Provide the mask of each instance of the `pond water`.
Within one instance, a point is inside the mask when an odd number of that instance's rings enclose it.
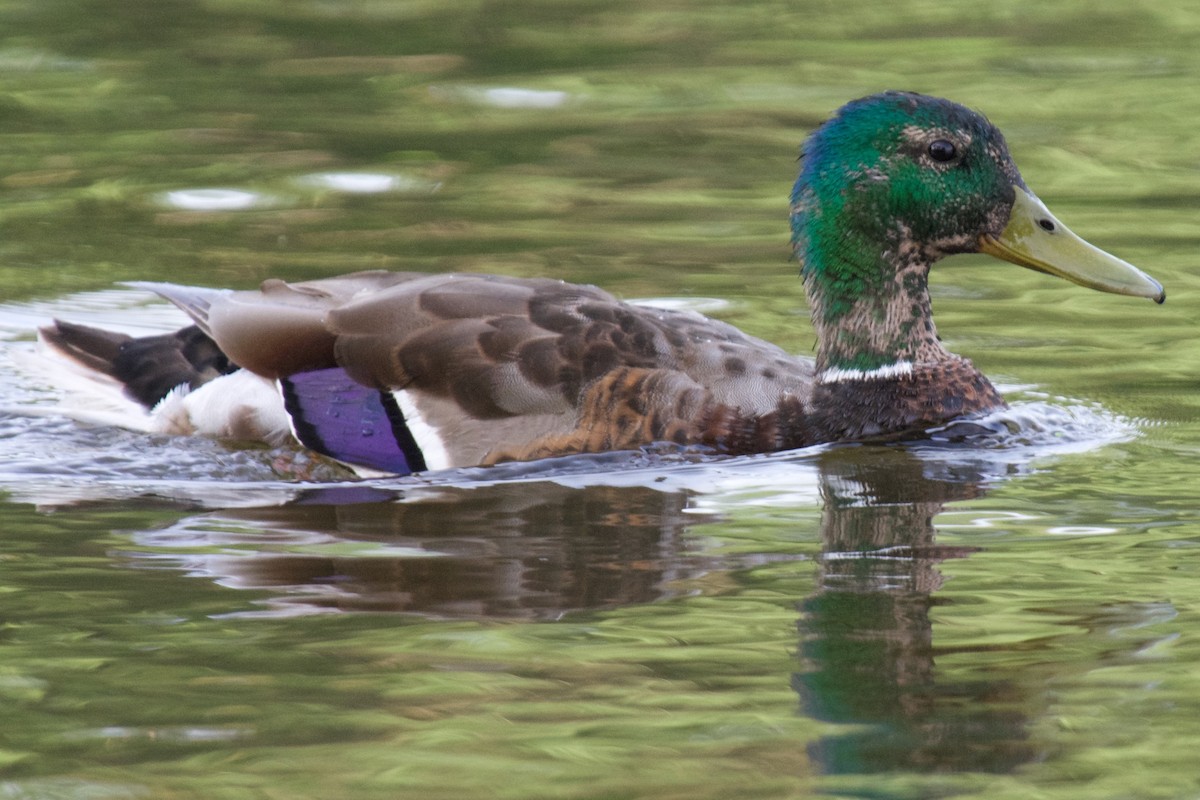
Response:
[[[671,0],[194,0],[9,0],[0,4],[0,798],[1049,798],[1200,798],[1200,477],[1196,390],[1200,163],[1200,9],[1160,0],[1123,4],[895,0],[691,2]],[[366,267],[549,275],[702,309],[800,353],[814,341],[787,240],[786,201],[802,136],[844,101],[889,87],[945,95],[986,112],[1004,131],[1028,183],[1073,230],[1149,271],[1167,287],[1167,305],[1099,294],[982,257],[956,258],[935,269],[933,297],[941,335],[1003,387],[1012,404],[986,442],[830,448],[728,460],[660,450],[361,482],[292,449],[262,450],[78,424],[55,407],[63,399],[26,369],[35,327],[54,316],[141,332],[171,329],[177,313],[118,282],[149,279],[246,288],[269,276],[303,280]]]

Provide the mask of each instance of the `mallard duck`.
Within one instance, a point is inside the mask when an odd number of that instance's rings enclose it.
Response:
[[[943,348],[934,325],[927,282],[930,266],[947,254],[980,252],[1098,290],[1164,301],[1163,286],[1133,266],[1086,243],[1064,226],[1026,186],[999,131],[981,115],[946,99],[889,91],[850,102],[807,137],[790,205],[792,239],[818,340],[816,358],[799,357],[700,314],[621,302],[601,289],[556,281],[483,275],[367,272],[297,283],[269,280],[253,292],[141,283],[188,313],[196,324],[174,334],[138,339],[59,321],[40,332],[48,348],[121,385],[144,408],[145,429],[279,442],[288,437],[362,471],[392,474],[635,448],[662,441],[732,454],[775,451],[825,443],[909,437],[966,416],[984,414],[1006,406],[996,388],[966,359]]]

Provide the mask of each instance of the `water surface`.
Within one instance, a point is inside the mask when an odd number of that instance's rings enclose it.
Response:
[[[558,797],[1186,798],[1200,796],[1193,756],[1200,718],[1195,362],[1200,13],[1165,1],[1111,9],[1083,3],[748,2],[137,2],[0,2],[0,705],[0,795],[17,798]],[[549,275],[698,307],[800,353],[814,340],[787,243],[786,202],[801,137],[842,102],[887,87],[940,93],[981,109],[1003,128],[1028,183],[1076,232],[1148,270],[1168,287],[1166,306],[1095,293],[984,258],[958,258],[935,269],[934,302],[941,335],[1000,384],[1013,404],[984,438],[903,448],[839,447],[729,460],[661,450],[362,483],[293,449],[242,448],[81,424],[54,408],[63,397],[25,368],[36,326],[55,316],[142,333],[170,329],[179,315],[118,281],[159,279],[245,288],[270,275],[301,280],[365,267]]]

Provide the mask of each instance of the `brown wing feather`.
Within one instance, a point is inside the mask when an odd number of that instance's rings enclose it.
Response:
[[[812,364],[725,324],[697,314],[622,303],[601,289],[549,280],[477,275],[436,275],[370,272],[295,284],[270,281],[258,292],[235,292],[213,303],[207,320],[214,337],[233,360],[269,377],[338,364],[362,384],[388,390],[404,390],[431,424],[468,444],[446,443],[457,464],[629,447],[663,439],[706,444],[751,430],[785,403],[805,404],[811,392]]]
[[[214,340],[233,361],[266,377],[276,378],[302,371],[336,366],[334,351],[337,336],[327,326],[327,315],[334,309],[353,301],[359,295],[384,290],[389,286],[418,278],[420,274],[372,271],[307,282],[289,283],[274,279],[264,282],[258,291],[231,292],[211,301],[204,323]]]

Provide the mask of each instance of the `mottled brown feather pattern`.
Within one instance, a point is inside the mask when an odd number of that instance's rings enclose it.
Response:
[[[581,399],[577,427],[567,434],[546,437],[493,450],[485,463],[513,460],[526,460],[570,453],[592,453],[634,448],[657,441],[672,441],[684,444],[696,443],[696,423],[705,410],[706,390],[674,371],[626,367],[612,371],[592,383]]]
[[[590,386],[581,403],[579,426],[569,434],[546,437],[520,446],[494,451],[485,463],[546,457],[568,453],[590,453],[635,448],[658,441],[688,446],[703,446],[725,454],[743,454],[767,452],[804,446],[821,441],[808,424],[802,402],[792,394],[778,398],[776,409],[764,414],[749,414],[736,407],[715,402],[707,389],[677,372],[658,369],[623,368],[607,374]]]

